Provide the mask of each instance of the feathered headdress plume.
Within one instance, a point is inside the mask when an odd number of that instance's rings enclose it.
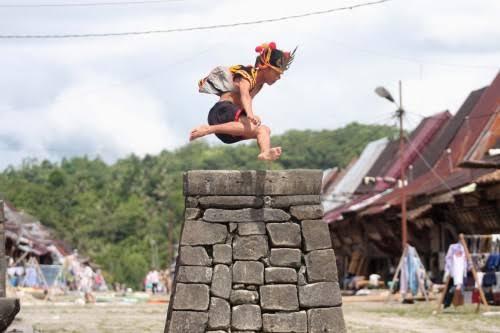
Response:
[[[259,55],[256,60],[256,67],[261,68],[271,67],[272,68],[280,73],[282,73],[289,68],[294,59],[295,54],[297,47],[291,52],[285,52],[276,48],[276,44],[277,43],[273,42],[261,44],[254,49]]]

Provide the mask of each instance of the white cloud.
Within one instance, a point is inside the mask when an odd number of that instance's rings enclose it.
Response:
[[[134,86],[133,89],[124,85],[115,85],[107,78],[91,73],[86,73],[72,85],[64,89],[48,108],[19,112],[12,111],[0,113],[0,123],[5,124],[0,131],[0,137],[16,138],[16,148],[21,148],[26,154],[50,158],[88,154],[94,156],[99,155],[109,162],[132,152],[139,155],[159,153],[163,149],[171,149],[179,144],[178,133],[169,127],[167,110],[159,103],[157,99],[141,87]]]

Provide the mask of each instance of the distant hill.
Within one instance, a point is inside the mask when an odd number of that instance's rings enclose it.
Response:
[[[182,172],[191,169],[266,169],[267,165],[257,160],[258,149],[255,143],[234,145],[210,145],[200,140],[173,151],[164,151],[155,156],[148,155],[143,158],[132,155],[108,166],[102,160],[83,157],[65,159],[58,163],[27,161],[19,168],[9,168],[0,174],[0,194],[22,209],[37,217],[45,225],[55,230],[61,238],[78,248],[103,267],[109,281],[125,282],[137,288],[150,266],[154,251],[158,251],[160,267],[166,267],[170,240],[177,241],[183,217],[184,201],[182,193]],[[311,168],[324,169],[339,166],[343,167],[355,156],[359,154],[367,143],[385,136],[393,136],[396,129],[386,126],[363,125],[356,122],[339,129],[316,131],[307,130],[303,131],[293,130],[272,138],[274,145],[282,145],[284,153],[280,160],[272,164],[272,169]]]

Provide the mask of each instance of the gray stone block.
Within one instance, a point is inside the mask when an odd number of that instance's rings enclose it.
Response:
[[[266,226],[271,241],[271,245],[275,247],[290,247],[301,248],[301,235],[300,226],[295,223],[268,223]]]
[[[224,298],[225,299],[229,299],[232,287],[232,277],[231,272],[229,267],[225,265],[220,264],[215,266],[212,278],[211,290],[211,294],[216,297]]]
[[[263,266],[268,267],[272,266],[270,264],[270,258],[268,257],[264,257],[266,258],[262,258],[258,261],[260,261],[265,265]]]
[[[321,220],[305,220],[301,222],[302,226],[302,232],[304,240],[305,247],[305,251],[309,252],[309,251],[321,249],[327,249],[332,248],[331,236],[329,231],[328,224]]]
[[[292,206],[309,205],[317,205],[321,203],[320,195],[304,195],[282,196],[276,196],[271,198],[270,202],[270,206],[274,208],[287,208]]]
[[[238,234],[242,236],[249,235],[264,235],[266,234],[266,230],[265,223],[263,222],[248,222],[244,223],[238,223]]]
[[[234,235],[233,237],[234,234],[228,234],[228,236],[227,236],[225,244],[233,246],[232,245],[233,239]]]
[[[331,307],[340,306],[342,303],[342,301],[338,283],[332,282],[318,282],[320,283],[308,284],[303,286],[299,286],[299,300],[300,306],[304,308],[327,307]]]
[[[305,311],[298,312],[286,313],[263,314],[263,331],[266,332],[287,333],[291,332],[298,333],[308,333],[308,324],[307,315]]]
[[[199,198],[199,203],[201,207],[206,208],[224,208],[228,209],[249,208],[260,208],[264,205],[263,199],[255,196],[208,196]]]
[[[232,290],[230,298],[230,302],[232,305],[251,304],[255,304],[258,302],[259,298],[259,294],[257,291],[241,290]]]
[[[205,312],[179,311],[174,311],[173,310],[168,332],[171,333],[204,333],[206,329],[208,322],[208,314]]]
[[[293,249],[284,248],[280,249],[271,249],[270,262],[272,266],[287,267],[294,267],[299,268],[301,265],[301,260],[302,254],[299,249]]]
[[[180,266],[177,275],[176,281],[182,283],[199,283],[210,284],[212,279],[212,267],[196,266]]]
[[[264,282],[264,266],[261,262],[253,261],[236,261],[232,267],[233,273],[233,282],[236,284],[240,283],[245,284],[262,285]]]
[[[211,245],[219,243],[224,243],[228,234],[227,228],[225,225],[196,221],[192,221],[188,220],[184,222],[184,227],[182,232],[181,241],[181,245]]]
[[[210,266],[212,263],[212,259],[208,255],[205,248],[201,247],[181,246],[179,256],[179,264],[189,266]]]
[[[321,219],[323,216],[323,209],[321,205],[303,205],[301,206],[293,206],[290,208],[290,212],[292,216],[299,220],[306,220]]]
[[[226,264],[230,265],[232,262],[232,249],[231,245],[227,244],[217,244],[213,246],[213,260],[214,264]]]
[[[322,170],[302,170],[261,171],[223,171],[197,170],[189,171],[184,174],[184,196],[209,195],[306,195],[310,194],[317,195],[321,192],[322,174]]]
[[[260,305],[263,310],[284,311],[294,311],[299,309],[299,304],[297,294],[297,287],[294,285],[287,285],[266,285],[260,287]]]
[[[185,219],[188,220],[194,220],[200,217],[201,215],[201,210],[197,208],[186,208],[185,211]]]
[[[270,208],[264,208],[260,209],[248,208],[236,210],[227,210],[210,208],[204,211],[203,221],[220,223],[235,222],[241,223],[242,222],[278,222],[287,221],[290,219],[290,215],[282,210]]]
[[[198,199],[195,197],[186,197],[185,202],[185,207],[188,208],[196,208],[198,205]]]
[[[251,236],[236,236],[233,240],[233,258],[236,260],[257,260],[264,257],[268,256],[269,251],[268,246],[267,236],[259,235],[255,235]]]
[[[296,270],[292,268],[280,267],[270,267],[265,269],[265,283],[297,283],[297,274]]]
[[[305,256],[305,260],[307,269],[307,277],[309,283],[320,282],[338,282],[338,276],[335,257],[334,250],[332,249],[328,249],[324,250],[318,250],[312,251]]]
[[[187,284],[177,283],[176,286],[175,299],[174,297],[173,308],[175,310],[184,310],[203,311],[207,311],[209,304],[209,289],[207,285],[201,284]]]
[[[229,304],[226,300],[219,298],[212,297],[210,301],[210,306],[208,314],[209,319],[208,324],[209,329],[224,329],[229,328],[231,320],[231,309]]]
[[[307,311],[309,330],[310,333],[345,333],[346,329],[341,307],[332,308],[312,309]]]
[[[245,330],[243,331],[252,330],[261,330],[262,326],[261,308],[257,305],[239,305],[232,308],[232,314],[231,325],[233,330]]]
[[[298,280],[297,284],[300,286],[306,285],[307,284],[306,273],[306,266],[301,266],[298,273]]]

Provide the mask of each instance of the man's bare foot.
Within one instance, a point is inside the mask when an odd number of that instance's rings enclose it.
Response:
[[[208,125],[202,125],[193,129],[190,133],[190,135],[189,140],[192,141],[196,139],[204,136],[210,134],[209,130],[210,126]]]
[[[268,161],[272,161],[277,160],[280,156],[282,152],[282,151],[281,147],[274,147],[270,149],[270,150],[262,152],[258,155],[258,159],[261,160]]]

